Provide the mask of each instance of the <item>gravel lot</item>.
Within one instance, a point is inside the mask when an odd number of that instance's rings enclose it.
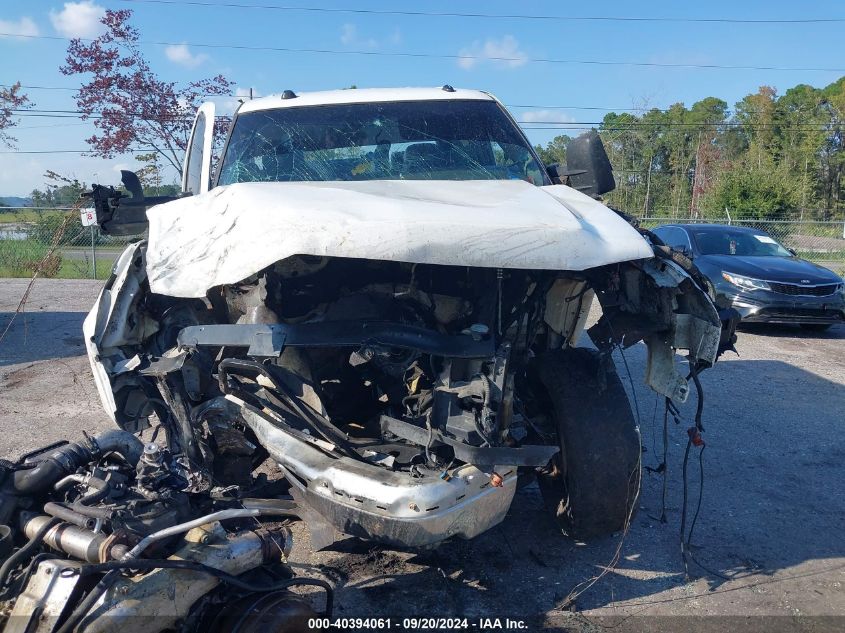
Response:
[[[695,399],[682,408],[686,421],[678,426],[670,422],[668,523],[659,522],[662,476],[645,472],[640,510],[624,543],[619,565],[577,599],[574,611],[558,611],[558,606],[575,585],[596,575],[612,559],[619,537],[583,544],[562,537],[543,513],[539,492],[532,486],[520,493],[505,523],[473,541],[448,543],[431,552],[396,552],[349,538],[320,553],[312,553],[304,525],[295,525],[294,561],[306,571],[324,574],[338,584],[337,616],[539,616],[545,626],[585,630],[753,630],[840,631],[845,629],[845,359],[845,325],[821,334],[808,334],[796,328],[760,327],[741,331],[737,356],[730,355],[702,377],[705,391],[706,491],[694,538],[695,555],[706,567],[729,579],[692,568],[693,580],[685,580],[678,542],[682,487],[681,464]],[[56,440],[108,428],[110,423],[100,408],[81,338],[81,321],[98,293],[100,282],[43,280],[36,283],[24,315],[19,316],[0,346],[0,457],[10,457]],[[642,386],[644,351],[640,344],[626,353],[635,388],[642,427],[644,466],[658,466],[662,444],[662,413],[653,394]],[[5,328],[26,287],[26,280],[0,280],[0,333]],[[698,461],[690,463],[690,488],[694,503],[698,481]]]

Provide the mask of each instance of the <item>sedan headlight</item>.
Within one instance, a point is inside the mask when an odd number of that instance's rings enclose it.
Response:
[[[760,280],[736,274],[723,271],[722,274],[723,278],[730,283],[740,288],[747,290],[771,290],[769,284],[765,281]]]

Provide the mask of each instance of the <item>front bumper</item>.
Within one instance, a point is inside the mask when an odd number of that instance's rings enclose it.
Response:
[[[500,523],[505,517],[514,497],[517,481],[517,466],[498,466],[494,469],[502,476],[502,486],[491,485],[490,474],[468,464],[456,469],[448,479],[432,476],[413,479],[408,473],[396,472],[345,457],[335,457],[306,442],[294,437],[244,404],[240,411],[243,420],[254,432],[259,442],[279,464],[287,475],[294,498],[312,514],[305,518],[312,533],[312,545],[316,550],[326,546],[335,539],[322,530],[327,526],[338,532],[400,547],[429,547],[451,537],[472,538]]]
[[[742,322],[749,323],[795,324],[828,324],[845,323],[845,297],[840,293],[821,297],[807,296],[789,296],[763,290],[724,293],[724,301],[740,313]]]

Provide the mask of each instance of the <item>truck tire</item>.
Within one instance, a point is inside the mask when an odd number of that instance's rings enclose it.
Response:
[[[568,348],[547,353],[536,360],[535,382],[544,393],[549,415],[556,428],[561,450],[546,469],[538,473],[538,483],[545,502],[554,515],[564,533],[575,538],[589,538],[605,536],[622,530],[634,515],[639,495],[641,456],[640,434],[623,385],[610,358],[603,360],[597,351],[581,348]]]

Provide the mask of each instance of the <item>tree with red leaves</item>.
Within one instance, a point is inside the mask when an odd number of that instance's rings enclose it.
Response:
[[[72,40],[68,47],[66,62],[60,69],[64,75],[91,75],[76,94],[76,102],[85,119],[92,119],[97,132],[86,140],[96,155],[106,158],[129,152],[154,152],[180,172],[183,154],[186,149],[195,111],[206,96],[229,94],[233,83],[221,75],[190,82],[184,85],[160,80],[150,67],[139,48],[139,32],[129,24],[132,10],[107,10],[101,21],[106,28],[104,33],[92,41]]]
[[[16,115],[18,110],[29,108],[32,104],[27,96],[21,92],[21,84],[18,82],[7,88],[0,87],[0,143],[8,147],[15,147],[17,139],[9,133],[10,128],[15,127],[18,123]]]

